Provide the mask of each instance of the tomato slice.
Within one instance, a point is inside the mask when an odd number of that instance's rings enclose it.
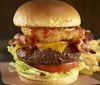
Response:
[[[76,67],[78,67],[76,66],[80,63],[78,62],[71,62],[73,63],[69,63],[57,65],[34,65],[35,68],[45,71],[50,72],[60,72],[72,69]]]

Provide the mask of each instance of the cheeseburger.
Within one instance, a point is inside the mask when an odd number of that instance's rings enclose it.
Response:
[[[8,46],[8,50],[14,57],[15,62],[12,62],[9,64],[16,68],[14,70],[10,69],[10,71],[16,71],[21,80],[29,84],[38,85],[60,85],[69,84],[77,80],[80,69],[81,71],[85,66],[86,65],[82,62],[78,60],[82,52],[84,53],[88,52],[92,52],[90,46],[90,42],[93,38],[93,36],[90,31],[81,28],[80,23],[81,25],[81,20],[79,15],[77,11],[71,6],[66,3],[56,0],[33,0],[28,2],[27,2],[18,8],[14,16],[13,21],[16,26],[21,27],[22,34],[19,33],[15,34],[14,38],[9,41],[10,46]]]

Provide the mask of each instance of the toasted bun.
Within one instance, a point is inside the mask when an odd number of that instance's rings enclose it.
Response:
[[[61,78],[59,78],[55,80],[51,79],[47,79],[43,77],[44,76],[39,77],[32,75],[27,74],[19,72],[18,73],[18,74],[21,80],[26,83],[28,84],[37,85],[64,85],[69,84],[76,81],[78,77],[79,72],[77,72],[74,74],[70,76],[66,76]]]
[[[56,0],[33,0],[31,1],[30,1],[24,4],[20,7],[19,8],[16,12],[13,20],[15,25],[17,26],[26,27],[66,27],[75,26],[79,26],[81,22],[80,17],[77,11],[71,6],[66,3]]]

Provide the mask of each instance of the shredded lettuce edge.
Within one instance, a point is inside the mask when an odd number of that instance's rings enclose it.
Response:
[[[78,72],[83,69],[87,67],[86,66],[84,62],[80,62],[78,66],[75,68],[64,72],[60,72],[52,73],[40,70],[36,68],[32,67],[28,65],[22,61],[19,60],[16,54],[16,50],[14,46],[9,46],[7,47],[9,52],[13,55],[13,58],[15,62],[11,62],[9,63],[11,66],[15,68],[16,69],[13,69],[9,67],[9,72],[18,72],[27,73],[32,75],[36,74],[34,75],[40,76],[42,72],[45,76],[45,78],[51,79],[55,79],[59,78],[63,76],[69,76],[75,74],[77,72]]]

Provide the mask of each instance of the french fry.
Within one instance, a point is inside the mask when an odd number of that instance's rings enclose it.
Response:
[[[96,54],[95,54],[98,62],[100,62],[100,50],[98,50],[100,49],[96,50]]]
[[[100,72],[100,66],[98,66],[98,72]]]
[[[81,57],[80,58],[81,61],[85,62],[85,64],[89,67],[87,68],[86,68],[80,71],[80,73],[82,73],[88,75],[92,75],[93,73],[98,71],[99,72],[100,72],[100,68],[99,64],[100,60],[100,39],[96,40],[93,40],[90,44],[92,50],[96,51],[96,54],[87,53],[85,54],[82,53]]]
[[[88,75],[93,75],[93,71],[90,71],[86,69],[84,69],[80,71],[80,73]]]

